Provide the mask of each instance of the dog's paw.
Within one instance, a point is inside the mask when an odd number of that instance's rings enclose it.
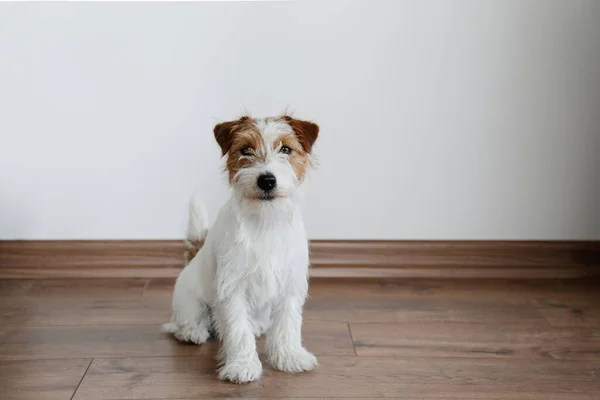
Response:
[[[210,336],[209,330],[204,327],[196,325],[188,325],[180,326],[176,324],[171,322],[163,325],[162,330],[163,332],[172,334],[178,341],[186,343],[190,343],[201,344],[207,341]]]
[[[224,366],[219,371],[219,379],[236,383],[246,383],[257,380],[261,377],[262,371],[262,366],[258,358],[258,354],[248,359],[239,359],[226,362]]]
[[[270,360],[274,368],[286,372],[300,372],[313,370],[318,364],[317,358],[311,353],[303,348],[296,350],[292,350],[278,351],[271,355]]]

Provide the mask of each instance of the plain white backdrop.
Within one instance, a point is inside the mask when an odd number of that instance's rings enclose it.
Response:
[[[600,2],[592,0],[397,0],[363,1],[200,3],[0,3],[0,239],[176,239],[183,238],[188,196],[199,188],[213,217],[229,194],[212,128],[216,122],[236,117],[244,105],[257,116],[274,115],[288,106],[301,118],[314,119],[322,128],[316,148],[321,165],[314,174],[305,207],[307,228],[312,239],[600,239]]]

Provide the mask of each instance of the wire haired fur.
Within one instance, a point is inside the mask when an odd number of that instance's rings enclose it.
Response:
[[[221,148],[232,192],[231,197],[221,209],[210,232],[206,211],[196,195],[190,200],[185,256],[187,264],[177,279],[173,293],[171,321],[161,328],[181,341],[202,344],[214,333],[221,343],[218,358],[220,379],[238,383],[250,382],[260,378],[263,369],[256,348],[256,337],[266,334],[265,349],[272,367],[287,372],[309,371],[317,366],[317,358],[303,347],[301,337],[302,311],[308,290],[309,251],[299,203],[305,186],[307,172],[312,166],[312,148],[320,129],[312,122],[295,119],[286,113],[282,116],[257,119],[245,114],[238,119],[217,124],[214,129],[215,138]]]

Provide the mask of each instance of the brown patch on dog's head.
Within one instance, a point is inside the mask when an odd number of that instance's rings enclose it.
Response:
[[[280,118],[290,125],[297,137],[305,152],[310,154],[312,150],[313,145],[317,139],[319,132],[319,126],[312,122],[303,120],[295,119],[288,115],[285,115]]]
[[[259,160],[263,160],[265,151],[264,146],[264,142],[260,133],[253,125],[252,127],[240,131],[234,134],[231,144],[226,164],[226,169],[229,176],[229,182],[232,184],[236,174],[240,169],[249,167]]]
[[[213,130],[215,138],[222,150],[222,154],[223,156],[228,153],[232,145],[235,136],[239,131],[252,129],[253,121],[249,116],[242,116],[237,120],[224,122],[216,125]]]
[[[306,169],[311,163],[311,159],[310,155],[314,144],[317,139],[319,132],[319,126],[312,122],[293,118],[286,114],[279,118],[288,124],[293,129],[293,134],[280,137],[275,144],[281,143],[281,145],[289,147],[291,150],[289,157],[290,162],[298,179],[301,180],[305,177]]]
[[[288,157],[291,165],[298,180],[303,180],[307,166],[310,165],[310,154],[306,151],[299,138],[295,133],[290,133],[292,134],[283,135],[276,139],[273,144],[274,149],[285,147],[289,148],[290,150]]]
[[[230,184],[232,183],[235,175],[241,168],[247,167],[252,164],[252,159],[243,157],[242,151],[247,148],[252,152],[259,151],[260,145],[262,141],[260,134],[256,129],[252,118],[248,116],[243,116],[238,119],[233,121],[229,121],[218,124],[214,127],[214,136],[222,151],[222,156],[227,155],[227,161],[225,167],[228,172]]]

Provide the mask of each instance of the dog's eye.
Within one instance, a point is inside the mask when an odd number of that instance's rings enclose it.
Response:
[[[252,153],[252,148],[248,146],[246,146],[240,150],[241,154],[245,156],[250,156]]]
[[[292,150],[291,149],[290,147],[286,146],[282,146],[280,150],[281,153],[286,154],[290,154]]]

